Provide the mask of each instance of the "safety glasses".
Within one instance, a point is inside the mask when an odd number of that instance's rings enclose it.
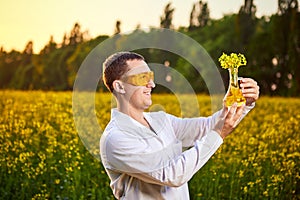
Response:
[[[137,86],[147,86],[145,85],[149,84],[150,80],[154,81],[154,72],[152,71],[148,71],[150,72],[146,72],[138,74],[127,76],[121,79],[123,81],[130,84]]]

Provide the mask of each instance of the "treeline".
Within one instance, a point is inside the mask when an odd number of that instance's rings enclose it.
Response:
[[[238,13],[224,16],[222,19],[216,20],[211,19],[209,13],[209,5],[202,1],[195,3],[190,14],[190,25],[186,27],[181,27],[176,30],[194,39],[205,48],[218,66],[218,58],[222,53],[239,52],[245,54],[248,61],[247,67],[241,68],[241,75],[255,78],[261,87],[261,92],[266,95],[299,96],[300,92],[300,13],[297,0],[278,0],[278,12],[269,17],[256,18],[256,7],[251,0],[245,0],[245,4],[240,9]],[[87,38],[84,32],[80,29],[80,25],[76,23],[70,33],[65,35],[61,43],[57,44],[52,37],[39,54],[33,54],[33,41],[29,41],[23,52],[13,51],[7,52],[1,47],[0,54],[0,89],[38,90],[72,90],[78,69],[85,58],[96,46],[112,36],[102,36],[92,39]],[[174,54],[155,49],[142,49],[136,51],[142,54],[149,61],[166,65],[166,63],[179,72],[190,82],[196,92],[207,92],[207,88],[200,75],[187,61]],[[172,23],[173,13],[177,11],[170,4],[167,4],[161,17],[160,28],[174,29]],[[121,50],[127,37],[122,37],[121,26],[121,21],[117,21],[115,31],[120,37],[116,42]],[[228,71],[220,69],[224,82],[227,83]],[[167,92],[168,88],[158,87],[156,92]],[[104,86],[99,83],[99,90],[105,90]],[[150,32],[157,31],[151,28]],[[137,29],[136,31],[144,32]]]

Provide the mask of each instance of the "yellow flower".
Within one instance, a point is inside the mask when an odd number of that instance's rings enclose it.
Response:
[[[242,54],[231,53],[230,56],[224,53],[219,57],[219,61],[222,67],[222,68],[226,69],[231,68],[238,68],[239,66],[246,65],[247,63],[245,56]]]
[[[55,179],[54,183],[55,181],[55,184],[59,185],[58,184],[60,183],[60,179]]]
[[[247,185],[246,187],[245,185],[243,189],[245,194],[246,192],[247,194],[248,190]]]

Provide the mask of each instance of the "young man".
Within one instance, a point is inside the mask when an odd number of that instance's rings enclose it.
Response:
[[[111,119],[103,133],[100,143],[100,149],[102,162],[111,181],[111,186],[114,196],[118,199],[140,200],[147,199],[160,199],[185,200],[189,199],[188,182],[192,177],[209,159],[217,150],[222,143],[224,138],[232,132],[239,122],[254,106],[254,102],[259,98],[259,88],[254,80],[247,78],[242,79],[243,95],[247,100],[246,105],[238,107],[234,104],[230,109],[225,107],[220,111],[209,117],[204,117],[184,119],[162,112],[143,112],[152,104],[151,91],[155,86],[153,74],[142,56],[131,52],[119,52],[110,56],[103,64],[103,79],[106,86],[113,94],[117,102],[117,108],[112,109]],[[190,148],[185,151],[181,150],[186,147]]]

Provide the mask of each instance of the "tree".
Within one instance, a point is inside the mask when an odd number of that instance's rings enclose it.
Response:
[[[1,46],[0,51],[0,57],[4,52],[5,54],[5,51],[3,47],[4,46]]]
[[[61,47],[64,47],[68,45],[69,43],[66,32],[63,37],[63,41],[62,42]]]
[[[195,3],[194,2],[192,10],[190,14],[189,26],[189,30],[191,30],[197,27],[198,25],[198,19],[197,15],[198,15],[196,7],[197,4]]]
[[[168,29],[173,28],[172,23],[173,17],[173,13],[175,9],[171,7],[171,3],[168,3],[165,8],[164,11],[163,17],[162,15],[160,18],[161,22],[160,23],[160,27],[162,28],[166,28]]]
[[[239,12],[246,14],[252,17],[253,19],[255,16],[256,11],[256,7],[253,3],[253,0],[245,0],[244,3],[243,7],[242,5]]]
[[[254,34],[255,30],[255,21],[256,7],[253,3],[253,0],[245,0],[245,2],[243,6],[242,5],[237,16],[236,27],[237,33],[239,37],[240,43],[240,51],[244,51],[245,46],[248,44],[251,37]]]
[[[77,23],[76,22],[72,30],[71,31],[69,41],[69,45],[73,45],[83,42],[83,34],[80,29],[81,29],[81,26]]]
[[[278,14],[281,15],[282,15],[295,9],[296,10],[298,10],[298,1],[296,0],[278,0]]]
[[[289,96],[299,94],[300,89],[299,85],[300,81],[299,75],[300,75],[298,67],[300,60],[299,51],[300,37],[299,39],[300,31],[300,24],[299,26],[300,14],[298,8],[298,2],[293,0],[278,0],[278,15],[272,16],[270,21],[271,27],[271,39],[273,44],[272,48],[274,56],[274,60],[276,60],[274,79],[274,94],[279,95]]]
[[[31,59],[33,54],[33,43],[34,42],[30,41],[26,44],[24,51],[23,49],[22,59],[22,63],[21,64],[23,67],[31,63]]]
[[[271,33],[269,23],[264,16],[263,18],[259,19],[256,25],[256,30],[254,34],[248,44],[246,54],[248,62],[247,63],[247,67],[241,68],[243,76],[256,78],[260,87],[260,93],[267,95],[272,95],[272,85],[274,82],[274,76],[276,67],[272,65],[272,58],[274,57],[273,48],[273,43],[270,38]]]
[[[33,53],[33,42],[31,41],[29,41],[26,45],[24,50],[23,53],[28,55],[32,55]]]
[[[198,16],[199,26],[202,27],[206,26],[208,23],[210,19],[210,11],[209,11],[207,3],[203,3],[202,1],[199,1],[200,12]]]
[[[21,64],[22,60],[22,55],[21,53],[14,50],[10,51],[12,52],[7,53],[3,53],[0,57],[0,87],[3,88],[9,88],[11,81],[14,75],[18,68]]]
[[[57,45],[54,40],[53,36],[51,34],[49,42],[45,46],[40,52],[40,54],[48,54],[54,50],[56,49]]]
[[[120,34],[121,30],[120,25],[121,27],[121,21],[117,20],[116,23],[114,34]]]
[[[193,7],[190,16],[190,21],[189,30],[192,30],[198,27],[200,27],[200,28],[205,26],[209,23],[210,19],[210,12],[208,8],[208,4],[206,2],[202,2],[202,0],[201,0],[197,3],[193,4]]]
[[[33,51],[33,42],[29,41],[26,45],[22,53],[20,58],[20,62],[16,67],[12,75],[9,83],[9,87],[11,87],[15,89],[30,89],[33,87],[32,78],[34,73],[33,56],[34,58]]]

